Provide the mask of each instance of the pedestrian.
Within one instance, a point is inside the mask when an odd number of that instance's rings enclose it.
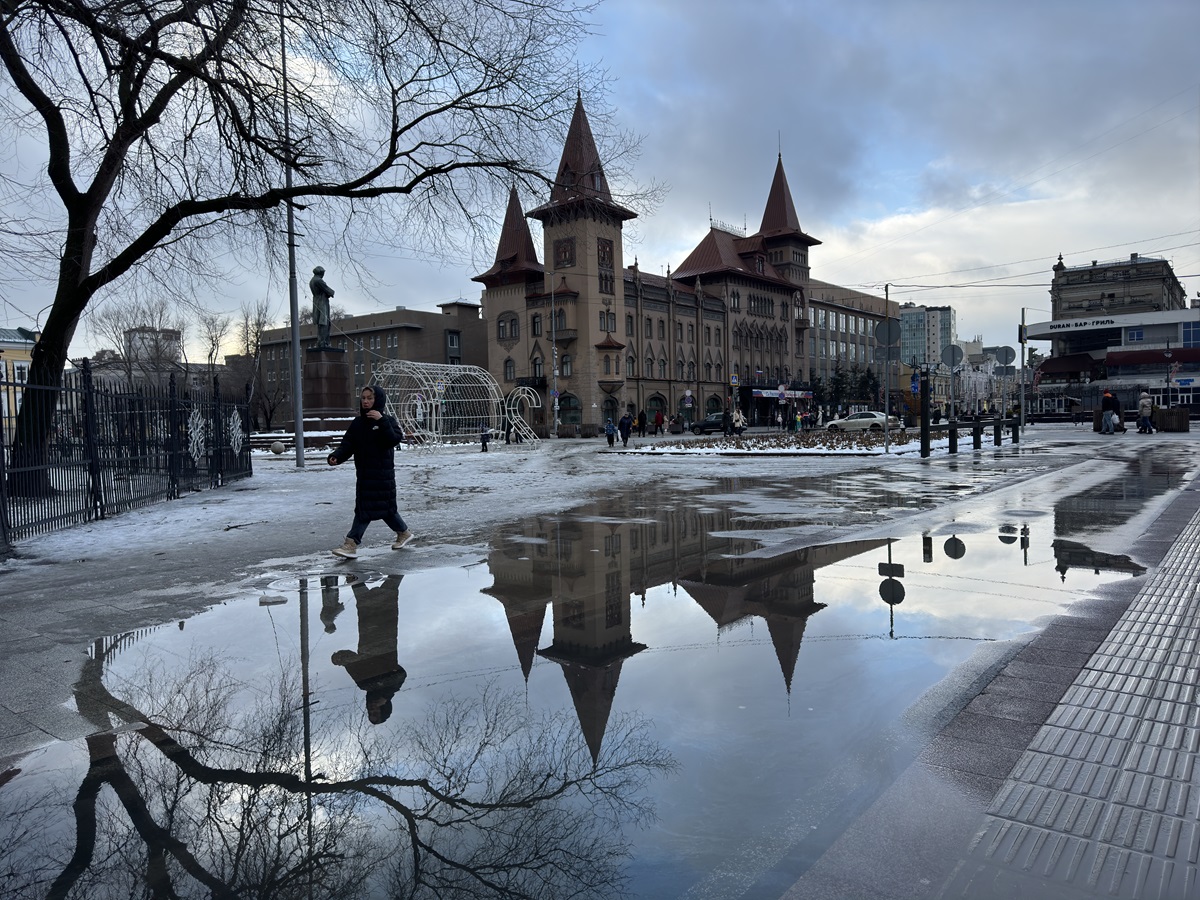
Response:
[[[616,426],[613,423],[611,418],[608,418],[604,429],[608,445],[612,449],[615,445],[615,440],[617,432]]]
[[[1119,397],[1113,395],[1114,408],[1113,417],[1113,432],[1126,433],[1127,429],[1124,423],[1123,412]]]
[[[620,419],[618,424],[618,428],[624,448],[628,446],[628,442],[633,426],[633,419],[631,414],[627,411]]]
[[[661,409],[657,410],[654,417],[655,431],[655,437],[662,433],[664,425],[664,417]]]
[[[722,432],[725,437],[729,437],[732,433],[733,423],[732,417],[729,408],[726,407],[722,416]]]
[[[739,408],[734,411],[732,421],[733,433],[739,436],[743,433],[747,425],[747,421],[744,415]]]
[[[400,549],[414,537],[397,511],[394,463],[394,449],[404,437],[395,418],[386,413],[387,396],[379,385],[362,388],[360,414],[352,421],[336,450],[327,457],[328,465],[336,466],[353,457],[356,471],[355,503],[353,522],[343,544],[331,552],[346,559],[357,559],[357,550],[370,521],[381,520],[396,533],[391,549]]]
[[[782,411],[778,411],[776,417],[776,424],[779,431],[783,431],[783,415]]]
[[[363,693],[368,721],[373,725],[381,724],[389,719],[393,710],[392,698],[406,681],[406,670],[398,663],[398,589],[403,576],[388,575],[372,588],[368,582],[350,574],[347,579],[354,595],[358,620],[358,650],[340,649],[331,654],[331,663],[343,668]]]
[[[481,421],[480,428],[481,452],[488,452],[488,443],[490,435],[490,430],[486,421]]]
[[[639,436],[644,438],[646,435],[648,424],[648,419],[645,410],[641,410],[638,414],[638,418]]]
[[[1138,433],[1148,434],[1153,433],[1154,429],[1152,421],[1153,405],[1152,399],[1148,392],[1143,391],[1140,395],[1138,406]]]
[[[1113,417],[1115,408],[1116,400],[1110,392],[1105,391],[1101,401],[1101,434],[1114,434],[1114,429]]]

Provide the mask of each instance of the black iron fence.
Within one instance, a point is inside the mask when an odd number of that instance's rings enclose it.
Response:
[[[252,474],[246,398],[223,395],[216,376],[210,389],[177,384],[173,373],[164,385],[141,385],[132,389],[96,382],[86,359],[78,371],[66,373],[60,388],[0,381],[0,550],[34,535],[109,516],[147,504],[179,497],[182,493],[216,487]]]

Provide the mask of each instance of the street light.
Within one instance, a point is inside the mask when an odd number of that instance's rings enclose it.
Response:
[[[555,271],[550,271],[551,286],[550,299],[552,355],[552,386],[553,408],[553,424],[554,434],[557,438],[559,431],[559,400],[557,384],[558,370],[558,350],[556,338],[555,291]]]
[[[1172,354],[1169,339],[1166,343],[1166,349],[1164,352],[1164,359],[1167,360],[1166,375],[1166,386],[1165,391],[1166,407],[1169,409],[1171,405],[1171,399],[1170,395],[1171,387],[1171,362]]]

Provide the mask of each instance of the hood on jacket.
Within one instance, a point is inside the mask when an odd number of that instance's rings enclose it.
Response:
[[[1140,394],[1140,399],[1149,399],[1150,397],[1149,393],[1144,391]]]
[[[368,388],[372,390],[375,396],[375,400],[372,408],[377,410],[382,414],[386,414],[387,402],[387,397],[382,387],[378,385],[365,385],[364,389]],[[361,405],[361,400],[360,398],[360,409],[359,416],[365,415],[367,411]],[[359,393],[361,398],[361,391]]]

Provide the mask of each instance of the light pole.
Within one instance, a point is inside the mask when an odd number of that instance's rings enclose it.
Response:
[[[554,434],[557,438],[559,431],[559,401],[557,381],[558,373],[558,350],[556,338],[555,289],[555,273],[551,269],[550,276],[551,280],[550,307],[552,354],[552,387],[553,409],[553,426]]]
[[[292,357],[292,404],[294,420],[295,463],[297,468],[305,467],[302,383],[302,356],[299,333],[299,316],[296,266],[294,208],[291,192],[293,187],[292,168],[294,157],[290,137],[290,110],[288,90],[286,25],[283,0],[279,0],[279,10],[281,45],[281,72],[284,140],[286,157],[285,163],[286,215],[289,279],[290,340]]]
[[[1164,352],[1164,358],[1167,362],[1166,371],[1166,385],[1165,390],[1166,408],[1170,409],[1171,403],[1171,399],[1170,395],[1171,387],[1171,362],[1172,354],[1169,339],[1166,343],[1166,349]]]

